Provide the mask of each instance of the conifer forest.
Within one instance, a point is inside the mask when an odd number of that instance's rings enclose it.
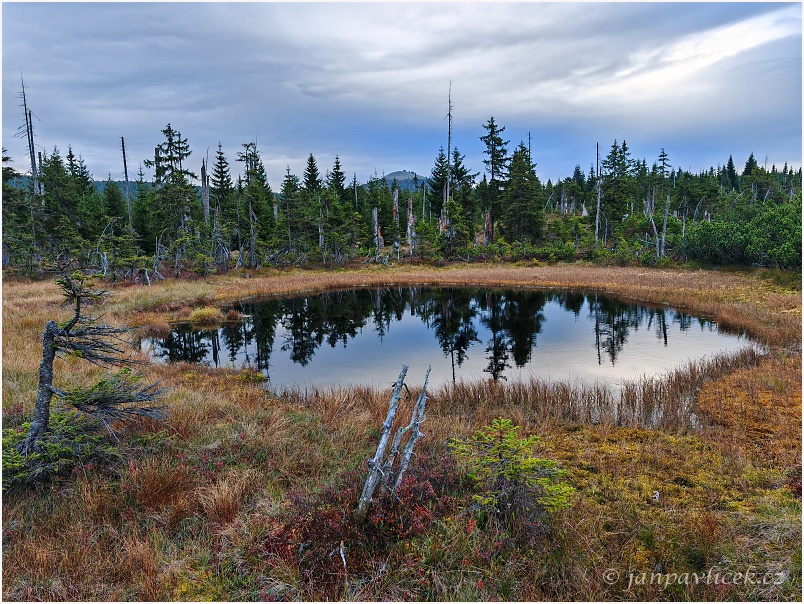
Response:
[[[608,150],[601,148],[587,170],[578,162],[572,173],[554,183],[538,177],[538,160],[524,142],[514,145],[504,139],[505,129],[490,117],[476,142],[483,152],[483,166],[468,166],[458,147],[437,150],[430,173],[400,182],[376,175],[367,182],[358,182],[336,155],[333,166],[320,166],[311,152],[302,175],[287,170],[281,183],[269,184],[256,142],[246,142],[238,149],[217,148],[213,158],[199,158],[178,129],[168,123],[155,142],[153,157],[142,158],[131,177],[127,163],[125,181],[97,181],[78,150],[31,153],[30,170],[19,169],[29,159],[3,157],[3,267],[34,275],[59,257],[98,269],[113,279],[147,281],[164,273],[204,275],[237,267],[296,266],[336,267],[355,262],[417,262],[531,260],[554,262],[582,260],[621,265],[670,265],[689,261],[704,266],[757,266],[796,269],[801,267],[801,168],[760,165],[752,153],[747,159],[724,158],[724,164],[694,173],[673,166],[683,161],[659,149],[655,158],[634,158],[625,140],[613,142]],[[125,139],[121,137],[124,164]]]

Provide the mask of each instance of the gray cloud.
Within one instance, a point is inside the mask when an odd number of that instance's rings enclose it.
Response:
[[[633,140],[635,153],[653,160],[662,146],[685,168],[701,169],[722,162],[733,152],[738,163],[750,152],[771,154],[776,162],[801,164],[801,7],[797,4],[529,4],[370,4],[178,3],[71,4],[3,3],[3,142],[20,168],[25,165],[23,140],[12,137],[22,120],[18,97],[20,72],[24,75],[31,105],[37,116],[37,142],[47,150],[71,144],[98,178],[120,175],[119,136],[125,136],[132,163],[148,158],[168,121],[187,137],[198,159],[221,140],[231,164],[242,143],[257,138],[273,186],[277,189],[287,165],[298,174],[311,151],[325,170],[339,153],[346,170],[365,180],[371,173],[405,168],[428,173],[440,145],[446,145],[446,90],[452,80],[457,144],[475,171],[482,171],[481,125],[493,114],[514,145],[532,132],[542,153],[536,156],[542,178],[567,176],[577,162],[587,169],[597,141],[606,150],[614,138]]]

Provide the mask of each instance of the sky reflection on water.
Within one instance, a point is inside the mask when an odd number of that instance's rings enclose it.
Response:
[[[294,298],[244,302],[229,306],[249,317],[213,330],[193,330],[187,325],[179,325],[168,338],[143,340],[143,348],[151,348],[153,360],[198,362],[217,367],[255,367],[270,379],[273,388],[359,384],[384,385],[394,382],[403,364],[409,365],[409,383],[421,383],[427,366],[432,365],[431,384],[478,379],[527,380],[532,376],[555,380],[618,383],[622,380],[661,373],[683,364],[688,360],[745,347],[748,339],[719,331],[715,324],[668,308],[649,308],[594,294],[524,290],[493,290],[458,288],[399,288],[395,287],[339,291]]]

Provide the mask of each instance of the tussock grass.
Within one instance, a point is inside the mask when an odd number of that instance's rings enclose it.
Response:
[[[260,599],[441,600],[799,600],[801,596],[801,293],[790,280],[747,273],[578,266],[498,266],[432,269],[371,267],[329,273],[297,270],[231,274],[193,282],[169,280],[146,287],[115,285],[105,320],[118,324],[141,324],[156,332],[178,316],[246,297],[366,285],[455,284],[584,289],[652,304],[669,304],[756,337],[767,348],[699,360],[668,373],[627,383],[621,389],[535,380],[518,383],[464,382],[431,390],[416,457],[448,458],[448,439],[465,437],[497,417],[506,417],[540,439],[538,455],[558,459],[576,493],[572,508],[555,513],[548,533],[536,548],[499,552],[494,537],[469,526],[469,494],[422,535],[402,541],[349,577],[346,589],[340,577],[333,592],[304,576],[295,553],[267,555],[266,544],[293,514],[293,494],[315,494],[346,471],[364,471],[387,410],[390,388],[313,388],[272,396],[250,372],[212,369],[184,364],[152,366],[147,377],[170,388],[168,437],[150,441],[162,426],[142,422],[125,436],[133,462],[116,469],[84,467],[71,476],[25,493],[6,493],[3,498],[3,597],[8,600],[256,600]],[[41,332],[47,319],[66,320],[55,284],[11,281],[3,289],[3,417],[29,416],[35,395]],[[610,586],[602,579],[605,569],[696,573],[716,566],[722,573],[744,572],[751,565],[761,571],[793,573],[780,585],[678,586],[664,590],[649,584],[628,590],[624,579]],[[59,360],[56,382],[70,386],[89,383],[98,370]],[[419,385],[412,384],[398,411],[398,422],[406,425]],[[365,556],[345,543],[347,564]],[[339,563],[336,543],[320,544]]]
[[[253,472],[247,471],[240,473],[233,472],[213,485],[202,490],[199,496],[201,506],[206,517],[214,524],[224,526],[234,522],[240,510],[243,500],[254,488],[257,477]]]
[[[187,468],[181,465],[173,465],[163,459],[150,458],[145,460],[130,460],[126,477],[126,487],[136,502],[148,510],[157,510],[173,503],[189,490],[193,484]]]
[[[209,326],[218,325],[223,322],[224,316],[220,309],[214,307],[206,306],[200,308],[194,309],[190,314],[188,318],[189,322],[195,325],[204,326]]]

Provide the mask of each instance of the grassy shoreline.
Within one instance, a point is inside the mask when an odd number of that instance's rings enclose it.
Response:
[[[298,511],[295,501],[307,501],[349,471],[362,472],[387,408],[388,392],[359,388],[314,391],[277,398],[268,395],[250,373],[180,365],[151,367],[150,375],[170,387],[171,429],[166,439],[151,437],[160,427],[144,424],[129,437],[139,453],[125,468],[82,468],[69,477],[27,493],[6,493],[3,498],[3,597],[8,600],[199,599],[230,600],[278,599],[423,600],[686,599],[798,600],[801,596],[801,293],[753,273],[584,266],[454,265],[442,268],[362,266],[351,270],[238,272],[197,281],[167,281],[150,287],[118,286],[105,310],[110,321],[156,326],[200,306],[214,306],[241,298],[359,286],[448,285],[566,288],[600,292],[650,304],[667,304],[746,332],[767,346],[770,352],[754,359],[730,359],[698,370],[691,405],[701,425],[667,424],[651,431],[641,424],[604,419],[595,422],[554,408],[578,402],[580,394],[558,384],[465,384],[432,392],[419,453],[422,461],[448,458],[444,445],[452,437],[463,437],[503,415],[541,439],[542,453],[561,462],[577,492],[571,508],[554,515],[549,533],[534,548],[518,548],[489,534],[469,531],[468,494],[453,484],[442,498],[426,531],[376,551],[346,542],[351,571],[346,583],[307,577],[304,559],[275,545]],[[27,418],[34,398],[39,334],[47,318],[63,319],[56,287],[50,283],[6,282],[3,289],[3,427]],[[785,579],[778,584],[639,584],[639,572],[700,573],[714,568],[732,577],[750,567]],[[98,372],[61,359],[56,372],[71,385],[85,383]],[[679,394],[664,384],[666,400],[678,404]],[[610,584],[603,573],[612,568],[620,575]]]

